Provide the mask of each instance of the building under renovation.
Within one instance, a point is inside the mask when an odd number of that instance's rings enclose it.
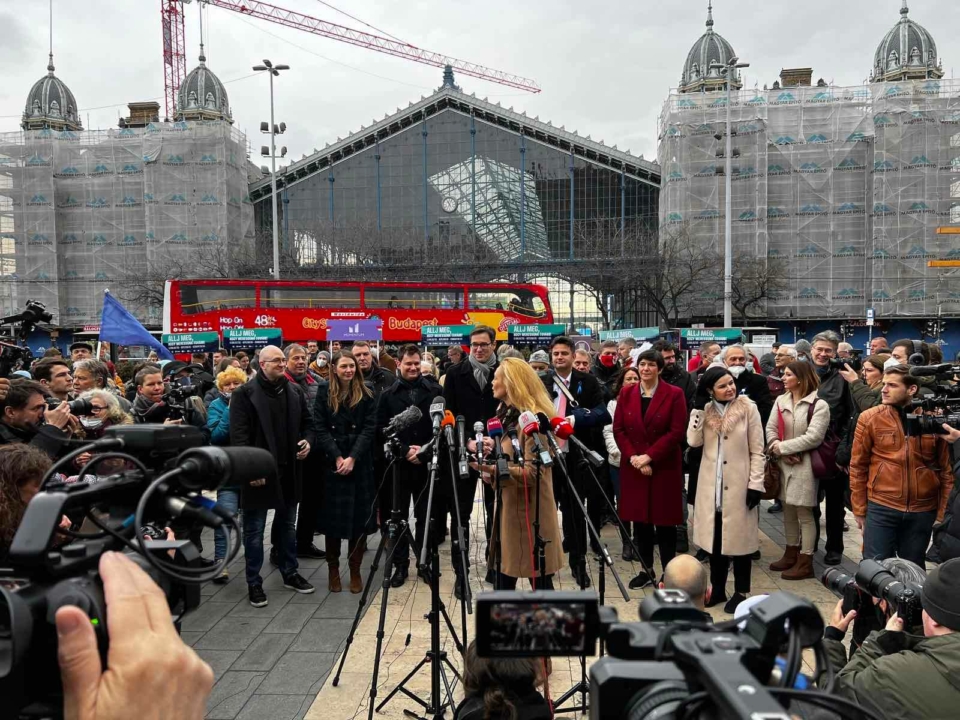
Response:
[[[103,289],[117,290],[142,281],[171,264],[186,265],[197,254],[220,264],[226,273],[239,245],[252,241],[253,209],[249,199],[245,136],[234,128],[227,95],[221,81],[207,68],[201,47],[200,64],[188,74],[179,91],[177,122],[159,122],[157,103],[132,104],[131,115],[114,130],[84,131],[71,90],[55,75],[52,53],[46,74],[31,88],[25,104],[21,132],[0,134],[0,304],[4,315],[15,313],[29,298],[43,302],[54,316],[53,324],[72,329],[99,322]],[[145,302],[132,308],[148,325],[160,325],[160,305]]]
[[[725,134],[729,115],[732,138],[732,237],[734,254],[748,253],[786,267],[787,275],[759,315],[770,319],[863,318],[866,307],[875,307],[877,316],[922,317],[960,314],[960,276],[926,266],[929,259],[960,259],[956,235],[936,235],[937,227],[960,223],[960,82],[945,81],[932,34],[911,19],[905,0],[899,22],[882,38],[873,59],[869,83],[854,87],[836,87],[813,81],[810,68],[784,72],[771,89],[745,90],[733,70],[728,94],[725,68],[736,55],[731,45],[714,30],[712,11],[708,11],[707,28],[688,54],[679,88],[668,96],[661,115],[659,157],[663,173],[660,213],[661,235],[680,233],[723,252],[725,218]],[[716,315],[720,298],[713,289],[701,299],[704,313]]]

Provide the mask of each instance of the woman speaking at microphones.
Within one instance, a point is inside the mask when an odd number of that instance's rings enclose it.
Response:
[[[538,447],[547,449],[547,438],[539,433],[535,415],[542,413],[552,418],[557,415],[539,376],[523,360],[506,357],[496,369],[492,383],[493,396],[499,401],[498,416],[505,429],[515,428],[521,446],[523,462],[518,464],[511,441],[505,434],[502,441],[502,452],[511,458],[509,477],[501,481],[500,506],[495,511],[500,513],[499,533],[492,534],[490,558],[500,557],[499,575],[496,579],[495,589],[515,590],[519,578],[529,578],[532,588],[553,590],[553,576],[563,565],[562,541],[550,467],[541,467],[538,494],[537,469]],[[545,544],[544,575],[538,574],[534,527],[539,502],[539,533]],[[479,469],[484,472],[485,483],[496,477],[496,467],[485,465]],[[525,412],[534,415],[534,420],[524,427],[519,418]]]

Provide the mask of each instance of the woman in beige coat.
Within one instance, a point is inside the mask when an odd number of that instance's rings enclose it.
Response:
[[[529,578],[534,589],[554,589],[552,576],[563,566],[562,542],[551,468],[541,468],[539,502],[540,535],[546,543],[543,578],[536,570],[536,550],[534,546],[533,527],[537,509],[537,472],[534,460],[538,455],[533,434],[527,436],[516,422],[522,410],[544,413],[551,418],[556,416],[555,409],[538,375],[525,361],[509,357],[502,360],[493,376],[492,393],[501,403],[498,414],[505,429],[516,425],[518,435],[523,443],[524,466],[509,463],[510,475],[501,485],[502,508],[494,508],[499,514],[499,532],[491,536],[490,562],[494,563],[500,554],[500,575],[494,582],[495,589],[515,590],[518,578]],[[496,474],[495,466],[483,466],[485,483]],[[502,450],[505,455],[512,457],[511,441],[504,435]],[[537,432],[538,441],[543,448],[547,447],[547,438]]]
[[[782,480],[781,496],[786,547],[783,557],[769,566],[772,571],[782,571],[781,579],[798,580],[814,577],[813,558],[816,530],[813,511],[817,503],[817,481],[813,473],[810,452],[821,444],[829,426],[830,412],[826,402],[817,402],[818,376],[810,363],[793,361],[783,371],[782,378],[786,392],[778,397],[766,427],[766,434],[771,454],[778,457]]]
[[[708,606],[712,607],[726,601],[723,610],[731,615],[750,592],[751,554],[759,548],[758,510],[763,488],[764,448],[762,423],[756,405],[747,396],[738,396],[734,378],[725,367],[712,366],[700,378],[687,432],[689,447],[704,447],[698,479],[694,524],[694,540],[700,547],[710,551],[712,595]],[[734,566],[735,593],[727,602],[726,581],[731,559]]]

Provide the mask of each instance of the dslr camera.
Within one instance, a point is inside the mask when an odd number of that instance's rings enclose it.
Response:
[[[104,668],[108,652],[107,609],[98,568],[100,556],[108,550],[125,551],[164,591],[172,613],[181,615],[199,605],[199,585],[218,575],[240,549],[240,529],[234,516],[201,494],[229,482],[241,483],[275,474],[275,464],[269,452],[255,448],[224,448],[203,446],[203,432],[190,426],[126,425],[108,428],[103,438],[80,446],[55,463],[41,481],[41,490],[29,503],[0,571],[0,695],[3,699],[3,717],[62,717],[63,698],[60,684],[54,618],[59,608],[70,604],[87,612],[95,631]],[[200,565],[196,547],[190,541],[166,541],[161,529],[179,518],[228,531],[226,559],[209,567]],[[50,479],[77,456],[88,452],[94,455],[81,474],[95,474],[98,463],[116,470],[92,485],[81,481],[68,485],[54,485]],[[80,531],[58,529],[64,515],[84,518]]]
[[[828,360],[828,367],[839,370],[843,370],[847,364],[854,370],[858,372],[862,369],[862,350],[856,349],[850,350],[851,357],[847,358],[835,357]]]
[[[26,342],[27,338],[37,324],[41,322],[50,323],[53,318],[43,303],[33,300],[27,300],[23,312],[13,315],[0,318],[0,326],[8,325],[12,327],[10,335],[3,337],[11,342],[0,341],[0,377],[9,377],[12,372],[21,369],[28,369],[33,359],[32,353]]]
[[[66,401],[71,414],[78,417],[91,414],[93,407],[92,402],[88,399],[77,399],[70,401]],[[64,401],[55,397],[47,397],[45,401],[48,410],[56,410]]]
[[[480,594],[477,599],[476,652],[484,657],[594,656],[598,639],[608,654],[590,666],[589,712],[593,719],[654,720],[664,718],[765,718],[769,720],[788,720],[802,705],[829,710],[823,717],[841,717],[842,704],[828,694],[833,680],[822,645],[823,622],[814,604],[786,592],[775,593],[753,607],[748,618],[714,625],[678,590],[657,590],[640,602],[640,623],[620,623],[615,609],[599,605],[596,593],[498,591]],[[818,670],[826,670],[820,691],[797,692],[802,648],[815,647]]]
[[[878,561],[866,559],[861,562],[855,575],[851,575],[836,567],[828,568],[822,576],[822,582],[825,587],[841,596],[843,600],[843,614],[855,609],[859,614],[864,605],[865,596],[885,601],[888,607],[896,611],[899,618],[903,620],[905,628],[920,626],[922,609],[921,600],[922,586],[911,583],[902,583]]]

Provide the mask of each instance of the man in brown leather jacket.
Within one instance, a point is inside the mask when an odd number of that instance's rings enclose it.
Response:
[[[919,384],[904,364],[885,369],[883,379],[882,404],[862,412],[855,432],[850,467],[851,497],[854,515],[864,537],[863,558],[884,559],[897,556],[922,566],[934,522],[942,519],[954,480],[948,443],[940,436],[929,434],[906,436],[905,427],[912,400],[919,392]]]

